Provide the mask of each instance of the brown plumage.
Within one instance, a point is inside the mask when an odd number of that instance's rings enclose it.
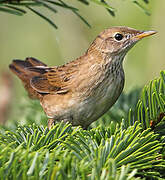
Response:
[[[28,68],[38,66],[42,66],[46,67],[47,66],[43,63],[33,58],[26,58],[26,60],[25,61],[19,60],[13,60],[12,64],[9,65],[10,70],[18,76],[22,81],[26,90],[28,91],[29,97],[33,99],[37,99],[42,96],[38,93],[38,92],[33,89],[30,82],[31,78],[38,76],[42,73],[41,72],[29,71]]]
[[[14,72],[22,81],[26,90],[31,98],[39,99],[42,106],[49,119],[49,129],[55,121],[53,120],[66,122],[68,121],[74,125],[80,125],[84,128],[87,128],[92,122],[96,120],[102,115],[115,103],[122,91],[124,86],[124,73],[122,63],[125,55],[133,46],[135,43],[144,37],[157,33],[154,31],[140,31],[126,27],[114,27],[106,30],[99,34],[99,35],[90,46],[84,55],[64,65],[57,67],[49,67],[43,63],[33,58],[28,58],[24,61],[20,60],[13,60],[12,64],[9,66],[12,72]]]

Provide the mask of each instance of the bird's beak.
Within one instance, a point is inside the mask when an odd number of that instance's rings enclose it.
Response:
[[[143,38],[154,34],[158,32],[156,31],[142,31],[142,32],[132,37],[133,40],[139,40]]]

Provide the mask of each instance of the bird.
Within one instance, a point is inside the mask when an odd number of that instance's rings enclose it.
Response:
[[[143,31],[123,26],[117,26],[106,29],[99,34],[91,44],[84,54],[76,59],[60,66],[49,67],[44,63],[32,57],[28,57],[24,60],[15,59],[9,66],[10,70],[20,78],[30,98],[39,100],[42,107],[48,118],[48,128],[51,129],[55,122],[59,122],[63,121],[65,123],[69,122],[74,126],[80,126],[84,129],[87,129],[90,124],[98,119],[114,105],[122,92],[124,87],[125,77],[123,67],[123,61],[126,54],[137,42],[145,37],[155,34],[157,32],[152,30],[148,31]]]

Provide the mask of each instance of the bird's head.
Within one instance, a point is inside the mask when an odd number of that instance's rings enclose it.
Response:
[[[100,33],[97,37],[93,43],[95,43],[91,46],[94,48],[96,48],[101,52],[113,55],[121,55],[121,54],[125,55],[128,51],[131,48],[140,40],[145,37],[152,35],[156,33],[156,31],[140,31],[132,28],[126,27],[114,27],[107,29]]]

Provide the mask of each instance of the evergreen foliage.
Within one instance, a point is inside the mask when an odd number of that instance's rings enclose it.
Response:
[[[165,71],[161,71],[160,77],[152,81],[143,88],[140,99],[139,96],[139,90],[135,90],[127,95],[123,95],[113,109],[103,116],[99,121],[94,123],[88,130],[84,130],[80,127],[72,127],[70,124],[58,123],[50,130],[44,125],[43,116],[38,103],[34,102],[31,105],[25,104],[27,111],[25,125],[16,125],[17,129],[6,129],[1,126],[0,141],[0,179],[32,179],[85,179],[114,180],[137,179],[165,179],[165,155],[164,144],[165,140],[164,136],[165,118]],[[36,125],[35,120],[40,114],[41,118],[37,123],[41,125]],[[35,108],[36,115],[32,114]],[[30,120],[31,125],[28,125],[28,120]],[[113,118],[109,117],[113,114]],[[129,109],[131,105],[133,108]]]
[[[53,13],[58,13],[57,9],[58,7],[63,8],[67,10],[69,10],[73,13],[89,27],[91,27],[87,20],[79,13],[79,9],[78,9],[70,4],[72,3],[68,3],[67,0],[0,0],[0,12],[3,12],[14,15],[21,16],[27,13],[27,9],[39,16],[46,21],[55,28],[57,29],[58,27],[54,21],[41,12],[40,11],[41,8],[47,9]],[[79,2],[89,7],[88,5],[92,4],[92,2],[106,9],[111,16],[115,16],[115,13],[116,9],[112,7],[110,2],[107,0],[77,0],[77,2]],[[141,0],[140,2],[137,0],[133,0],[132,2],[142,9],[147,15],[150,15],[149,11],[146,9],[145,5],[149,3],[149,0]]]

